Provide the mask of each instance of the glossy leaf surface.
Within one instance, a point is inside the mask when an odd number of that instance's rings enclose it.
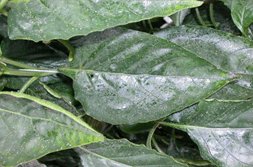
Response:
[[[100,166],[107,167],[143,167],[141,166],[150,167],[156,166],[177,167],[187,167],[187,165],[184,165],[177,162],[172,158],[164,154],[159,153],[153,150],[147,148],[143,145],[137,145],[130,142],[124,139],[118,140],[108,140],[104,142],[100,143],[92,144],[88,146],[83,147],[76,149],[79,153],[83,167],[96,167]]]
[[[76,56],[69,68],[63,68],[59,70],[73,79],[76,99],[81,102],[87,114],[97,119],[113,124],[130,124],[147,122],[159,119],[195,103],[201,99],[210,95],[225,85],[229,79],[227,74],[217,69],[212,65],[195,55],[172,43],[145,33],[130,30],[120,29],[113,29],[99,33],[95,33],[85,37],[80,45],[76,50]]]
[[[244,38],[234,36],[234,35],[213,29],[195,26],[182,26],[180,27],[167,29],[156,34],[158,36],[173,42],[191,51],[192,52],[198,54],[202,58],[208,61],[213,64],[218,68],[224,70],[235,73],[248,74],[253,74],[253,56],[252,58],[253,50],[253,44],[251,41]]]
[[[20,163],[26,162],[43,156],[49,153],[61,150],[63,150],[103,140],[103,136],[91,128],[85,123],[83,121],[64,109],[50,102],[27,95],[19,93],[7,92],[0,92],[0,125],[1,129],[0,134],[0,166],[14,166]]]
[[[253,106],[252,100],[225,100],[207,99],[206,101],[202,101],[196,108],[189,108],[181,112],[175,114],[170,117],[171,122],[172,121],[176,123],[169,123],[170,126],[186,131],[199,147],[202,157],[210,161],[218,166],[227,167],[249,167],[253,165],[253,148],[252,143],[253,137],[253,125],[252,121],[253,113]]]
[[[129,1],[115,0],[30,0],[29,2],[17,4],[9,14],[8,20],[9,24],[9,35],[11,39],[27,39],[37,41],[48,41],[54,39],[68,39],[71,37],[81,35],[86,35],[92,32],[105,30],[104,29],[139,21],[155,17],[167,16],[186,8],[196,7],[202,4],[202,2],[195,0],[171,0],[167,1],[161,0],[133,0]]]

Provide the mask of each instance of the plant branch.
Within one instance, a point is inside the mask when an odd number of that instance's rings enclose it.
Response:
[[[28,69],[32,69],[36,67],[34,67],[29,65],[19,62],[9,59],[5,57],[0,56],[2,57],[0,57],[0,62],[1,62],[12,65],[12,66]]]
[[[51,75],[56,74],[59,72],[56,70],[44,70],[40,69],[42,70],[36,69],[8,69],[10,68],[3,70],[3,75],[19,76],[26,76],[39,77]]]
[[[152,142],[157,151],[161,153],[165,153],[163,151],[159,146],[155,138],[152,138]]]
[[[159,123],[156,123],[153,127],[149,132],[147,140],[146,145],[148,148],[152,149],[152,139],[155,131],[159,125]]]
[[[216,22],[214,15],[214,7],[213,3],[210,3],[209,7],[209,11],[210,19],[212,23],[215,28],[218,28],[219,24],[219,23]]]
[[[71,61],[74,59],[75,52],[75,48],[68,42],[70,41],[64,40],[57,40],[68,49],[69,53],[69,55],[68,60]]]
[[[206,26],[205,22],[204,21],[201,16],[198,8],[195,8],[195,10],[197,17],[198,20],[201,25]]]
[[[152,20],[147,20],[150,30],[150,33],[153,33],[154,29],[152,24],[151,21]]]
[[[20,90],[19,92],[22,93],[24,93],[28,87],[34,83],[39,77],[32,77],[31,79],[26,82]]]

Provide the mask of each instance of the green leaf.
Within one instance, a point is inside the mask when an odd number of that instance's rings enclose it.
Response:
[[[170,15],[184,9],[200,6],[202,2],[195,0],[171,0],[167,1],[159,0],[148,0],[143,1],[139,0],[124,1],[120,0],[65,0],[31,0],[27,3],[22,3],[15,6],[9,13],[8,18],[9,35],[11,39],[27,39],[35,41],[42,41],[40,40],[48,41],[54,39],[68,39],[74,36],[82,35],[86,35],[92,32],[106,30],[104,29],[113,27],[156,17],[160,17]]]
[[[225,100],[207,99],[206,101],[202,101],[197,107],[192,107],[188,109],[170,116],[170,120],[176,123],[165,123],[166,125],[186,131],[197,145],[199,146],[200,151],[203,158],[210,161],[218,166],[225,167],[239,167],[243,166],[248,167],[253,166],[253,148],[252,141],[253,129],[252,125],[253,111],[253,105],[252,100]]]
[[[201,99],[209,96],[229,82],[229,76],[204,60],[195,55],[172,43],[148,34],[135,31],[118,28],[109,30],[99,33],[95,33],[88,36],[83,39],[83,43],[76,50],[76,56],[69,68],[62,68],[60,71],[74,80],[73,85],[76,99],[81,102],[87,114],[99,120],[113,124],[131,124],[148,122],[162,118],[182,109],[197,102]]]
[[[175,28],[170,28],[157,33],[156,35],[162,38],[166,39],[175,43],[181,46],[194,53],[213,64],[218,68],[226,71],[234,73],[247,74],[253,74],[253,57],[251,56],[253,53],[253,44],[251,41],[244,38],[238,37],[231,34],[220,31],[214,29],[195,26],[183,26]]]
[[[18,166],[19,167],[48,167],[46,165],[41,163],[36,160],[35,160],[28,162]]]
[[[79,153],[83,167],[96,167],[100,166],[107,167],[144,167],[142,166],[149,167],[157,166],[180,167],[184,167],[188,166],[177,162],[172,158],[164,154],[161,154],[153,150],[147,148],[143,145],[137,145],[130,142],[124,139],[119,140],[107,140],[104,142],[93,144],[83,147],[78,148],[77,151]]]
[[[226,6],[230,8],[232,17],[234,22],[238,28],[244,35],[248,36],[249,34],[249,28],[250,26],[253,22],[253,5],[252,0],[220,0],[223,1]]]
[[[49,86],[43,83],[35,83],[29,87],[26,91],[27,94],[40,98],[45,100],[50,101],[58,105],[72,113],[77,116],[83,115],[84,113],[79,112],[74,106],[75,103],[76,105],[76,101],[74,101],[73,92],[71,85],[65,85],[63,81],[61,82],[57,82],[53,84],[50,84],[51,93],[45,87],[45,86],[49,87]],[[59,97],[55,97],[53,93],[51,92],[56,90],[56,87],[63,88],[64,88],[62,92],[57,94],[59,95]]]
[[[101,141],[103,140],[103,136],[91,128],[85,123],[83,121],[64,109],[50,102],[27,95],[19,93],[9,92],[1,92],[0,95],[0,142],[0,166],[14,166],[20,163],[26,162],[43,156],[49,153],[61,150],[72,148],[91,143]]]

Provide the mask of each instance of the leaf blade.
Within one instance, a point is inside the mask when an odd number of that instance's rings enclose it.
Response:
[[[52,103],[25,94],[10,92],[0,92],[1,118],[1,129],[0,135],[1,141],[0,146],[2,151],[0,152],[1,165],[6,166],[12,166],[41,157],[49,153],[82,145],[103,140],[103,136],[98,133],[72,114],[60,107]],[[12,142],[12,147],[7,143]],[[10,123],[15,121],[15,125]],[[55,120],[49,118],[53,117]]]
[[[227,7],[230,8],[231,12],[232,18],[235,24],[242,33],[247,37],[252,34],[249,33],[249,28],[250,26],[253,22],[253,13],[252,15],[253,10],[252,9],[253,5],[251,1],[249,0],[232,0],[230,1],[226,0],[222,0]]]
[[[93,144],[86,147],[82,147],[77,150],[81,158],[83,166],[92,166],[90,167],[103,166],[108,167],[112,166],[119,167],[123,166],[125,167],[156,166],[160,166],[181,167],[185,167],[188,165],[181,164],[176,161],[171,157],[164,154],[161,154],[153,150],[147,148],[143,145],[137,145],[130,142],[124,139],[118,140],[108,140],[102,143]]]
[[[230,81],[229,75],[217,69],[212,65],[193,54],[172,43],[160,39],[151,35],[135,31],[118,28],[109,30],[99,33],[95,33],[85,37],[78,48],[76,48],[76,56],[69,68],[61,68],[60,71],[64,74],[72,78],[74,82],[73,85],[76,99],[81,102],[87,114],[98,120],[104,121],[113,124],[130,124],[148,122],[162,118],[172,113],[180,110],[197,102],[199,99],[207,97],[225,85]]]
[[[180,129],[187,132],[193,140],[198,146],[200,150],[202,157],[210,161],[218,166],[227,167],[252,166],[253,162],[251,161],[252,157],[252,145],[249,143],[252,139],[253,128],[252,127],[252,100],[214,100],[201,101],[195,110],[190,108],[181,112],[175,114],[171,116],[169,120],[174,123],[168,123],[169,126]]]
[[[71,37],[81,35],[86,35],[92,32],[105,30],[104,29],[139,21],[155,17],[170,15],[182,9],[200,6],[202,2],[195,0],[183,0],[161,1],[153,0],[145,1],[133,0],[130,2],[118,0],[91,1],[85,0],[72,1],[62,0],[33,0],[27,3],[22,3],[13,8],[8,17],[9,27],[9,35],[11,39],[27,39],[35,41],[49,41],[53,39],[68,39]]]
[[[250,40],[243,38],[227,33],[213,29],[209,28],[205,28],[198,26],[182,26],[180,27],[167,29],[157,33],[156,35],[161,38],[166,39],[175,43],[181,46],[194,53],[198,53],[199,56],[204,59],[216,66],[216,67],[225,71],[231,72],[237,74],[252,74],[253,70],[253,65],[252,67],[253,60],[251,56],[250,56],[253,52],[253,44]]]

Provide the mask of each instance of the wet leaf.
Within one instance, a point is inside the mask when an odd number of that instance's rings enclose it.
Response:
[[[74,36],[82,35],[86,35],[92,32],[105,30],[105,29],[117,26],[152,18],[170,15],[186,8],[200,6],[202,2],[195,0],[172,0],[168,1],[160,0],[151,0],[147,1],[137,0],[126,1],[118,0],[70,0],[31,0],[27,3],[22,3],[15,6],[8,15],[9,29],[9,35],[11,39],[27,39],[35,41],[49,41],[53,39],[68,39]]]
[[[48,101],[43,100],[27,95],[21,93],[7,92],[0,92],[0,125],[1,129],[0,134],[0,147],[1,151],[0,156],[0,166],[12,166],[35,159],[39,158],[49,153],[61,150],[63,150],[103,140],[103,136],[91,128],[85,123],[83,121],[64,109]]]
[[[229,82],[228,75],[222,71],[218,70],[212,65],[204,60],[182,48],[174,44],[148,34],[119,28],[120,29],[113,29],[98,33],[91,34],[83,39],[83,43],[76,50],[76,56],[69,68],[62,68],[60,71],[74,80],[73,85],[76,99],[81,102],[87,114],[98,120],[104,121],[113,124],[130,124],[147,122],[159,119],[167,116],[197,102],[201,99],[207,97],[215,92]]]

